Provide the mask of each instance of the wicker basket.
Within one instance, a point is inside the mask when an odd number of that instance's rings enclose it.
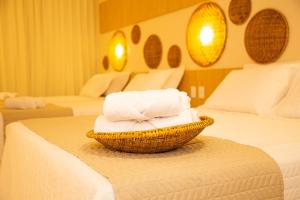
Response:
[[[192,123],[169,127],[163,128],[144,131],[125,132],[103,133],[94,133],[94,131],[90,131],[87,133],[87,137],[95,139],[102,144],[107,148],[114,150],[132,153],[153,153],[164,152],[172,150],[178,148],[182,146],[191,140],[199,134],[206,127],[214,123],[213,119],[205,116],[200,117],[201,121]]]

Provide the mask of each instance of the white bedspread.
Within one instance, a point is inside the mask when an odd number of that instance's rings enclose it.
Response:
[[[24,196],[28,199],[32,200],[39,199],[58,199],[62,200],[66,199],[89,199],[113,199],[113,192],[110,183],[100,174],[95,173],[94,171],[75,157],[61,149],[47,142],[28,129],[23,124],[19,123],[10,124],[7,129],[8,139],[5,149],[4,158],[6,164],[2,166],[0,176],[0,199],[6,197],[10,197],[10,199],[19,199]],[[255,146],[267,152],[278,164],[282,172],[284,180],[284,195],[286,200],[296,200],[300,199],[300,120],[290,119],[276,119],[261,117],[249,114],[225,112],[214,110],[207,110],[199,108],[200,116],[205,115],[212,116],[215,120],[215,124],[204,130],[202,134],[229,139],[244,144]],[[50,192],[53,196],[44,196],[44,191]],[[12,187],[14,191],[7,190]],[[33,194],[27,197],[26,194]],[[34,185],[28,184],[29,183],[34,183]]]

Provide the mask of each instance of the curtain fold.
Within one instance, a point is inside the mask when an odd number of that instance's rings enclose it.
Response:
[[[67,95],[78,94],[83,83],[92,75],[98,72],[97,67],[97,53],[96,4],[95,0],[0,0],[0,91],[8,91],[17,92],[24,95],[44,96],[51,95]]]

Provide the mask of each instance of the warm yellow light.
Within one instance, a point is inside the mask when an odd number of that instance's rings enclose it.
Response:
[[[118,44],[115,49],[115,53],[118,59],[122,58],[122,57],[124,53],[124,47],[120,44]]]
[[[204,25],[200,31],[199,38],[202,44],[205,46],[210,45],[214,38],[214,32],[211,26],[207,25],[205,27]]]

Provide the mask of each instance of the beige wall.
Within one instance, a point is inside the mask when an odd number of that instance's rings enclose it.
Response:
[[[138,24],[141,28],[142,32],[142,37],[140,42],[138,45],[134,45],[131,41],[130,36],[132,25],[118,29],[124,31],[128,40],[128,61],[125,70],[138,72],[148,70],[143,57],[143,46],[148,36],[154,33],[160,36],[163,43],[163,58],[159,68],[167,68],[167,52],[169,47],[174,44],[178,44],[182,50],[182,64],[188,69],[203,69],[193,62],[187,52],[185,40],[185,32],[188,21],[193,11],[197,8],[199,4],[165,15],[142,22]],[[283,13],[286,17],[290,27],[290,37],[286,50],[279,60],[279,61],[300,60],[300,6],[300,0],[252,0],[252,8],[251,17],[259,11],[265,8],[274,8]],[[244,31],[249,20],[243,25],[239,26],[235,25],[229,20],[228,13],[229,0],[215,0],[223,9],[226,15],[228,27],[228,36],[226,46],[223,54],[217,63],[212,66],[214,68],[227,68],[240,67],[245,63],[249,63],[253,62],[249,56],[248,56],[244,46]],[[100,71],[104,71],[102,64],[102,57],[107,54],[109,41],[114,31],[108,32],[101,35],[99,30],[100,61],[99,62]]]

